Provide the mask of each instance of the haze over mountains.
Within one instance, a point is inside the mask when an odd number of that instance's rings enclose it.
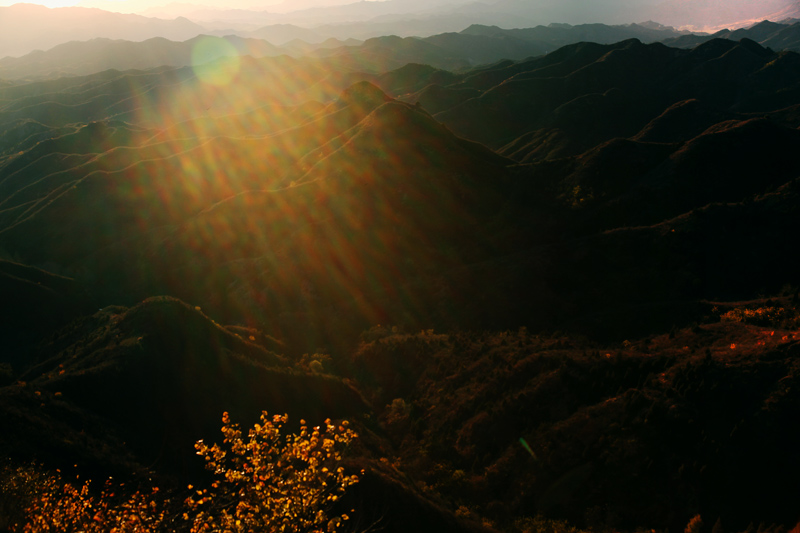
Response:
[[[494,25],[506,28],[525,28],[554,23],[579,24],[597,23],[626,24],[650,20],[670,26],[683,27],[696,31],[740,28],[766,19],[777,21],[800,16],[798,5],[790,0],[769,0],[757,2],[722,0],[647,2],[616,1],[587,3],[579,0],[557,2],[506,0],[489,3],[458,1],[410,2],[403,0],[386,0],[296,9],[287,13],[247,10],[198,10],[190,4],[173,4],[169,12],[146,10],[146,16],[78,7],[51,9],[31,4],[19,4],[0,8],[0,57],[23,55],[35,50],[47,50],[62,43],[100,38],[142,41],[155,37],[182,42],[202,34],[225,35],[265,39],[275,46],[296,38],[313,43],[331,38],[360,40],[387,35],[424,37],[447,32],[458,32],[473,24]],[[280,37],[279,26],[271,31],[263,27],[289,24],[298,27],[291,38]]]
[[[88,41],[75,41],[59,45],[45,52],[37,51],[18,58],[8,57],[0,59],[0,79],[12,80],[53,78],[59,76],[84,75],[110,69],[122,70],[188,66],[231,56],[270,57],[285,55],[296,57],[315,57],[360,71],[383,72],[411,63],[421,63],[444,69],[456,70],[506,59],[517,60],[540,55],[568,44],[586,41],[606,44],[632,38],[646,42],[662,42],[671,46],[690,48],[704,42],[719,38],[733,40],[748,39],[775,50],[800,50],[800,23],[779,23],[764,21],[753,26],[733,31],[723,30],[713,34],[691,34],[653,23],[620,25],[590,24],[577,25],[557,24],[520,29],[503,29],[496,26],[473,25],[461,31],[416,38],[381,37],[368,39],[364,42],[352,39],[344,41],[332,38],[320,42],[320,37],[312,31],[289,25],[269,26],[248,34],[264,38],[202,35],[182,42],[172,41],[158,37],[139,42],[98,38]],[[79,62],[71,61],[78,56],[83,59]]]
[[[32,4],[17,4],[9,7],[0,7],[0,56],[19,56],[35,50],[46,50],[63,43],[76,40],[85,40],[97,37],[107,37],[137,41],[158,37],[182,41],[194,37],[203,31],[202,27],[186,19],[165,20],[82,8],[66,8],[52,9]]]
[[[739,26],[767,18],[778,20],[794,16],[798,8],[797,3],[785,0],[770,0],[758,2],[749,2],[745,0],[696,0],[688,2],[678,0],[633,2],[622,0],[587,3],[574,1],[558,2],[506,0],[483,2],[452,0],[428,2],[390,0],[378,2],[330,2],[328,7],[322,7],[321,2],[313,6],[286,2],[282,5],[270,6],[262,11],[250,11],[250,17],[261,17],[265,23],[286,22],[290,23],[323,24],[371,20],[379,23],[379,17],[403,17],[407,23],[422,19],[441,19],[445,17],[482,17],[469,23],[500,24],[516,20],[518,27],[556,22],[573,23],[621,23],[645,20],[655,20],[669,25],[690,26],[697,30],[725,25]],[[137,13],[165,18],[184,16],[196,21],[212,22],[227,21],[247,24],[245,10],[205,9],[201,6],[184,3],[170,5],[161,9],[154,7]],[[119,2],[96,5],[104,9],[119,10]]]
[[[232,56],[271,57],[283,55],[320,57],[329,62],[361,71],[384,72],[411,63],[420,63],[451,70],[490,63],[503,59],[520,59],[540,55],[564,45],[588,39],[602,43],[610,43],[629,38],[639,38],[646,42],[673,39],[684,35],[669,28],[636,25],[614,26],[596,24],[576,26],[563,25],[517,30],[503,30],[499,28],[474,25],[458,33],[441,34],[425,38],[399,38],[395,36],[369,39],[363,43],[355,40],[341,41],[332,38],[317,44],[308,44],[294,36],[304,36],[302,29],[291,26],[264,27],[259,33],[271,38],[267,40],[249,38],[200,36],[180,43],[157,38],[138,43],[129,41],[100,39],[62,44],[45,52],[37,52],[18,58],[0,59],[0,77],[8,80],[50,78],[60,75],[83,75],[113,68],[118,70],[154,68],[161,66],[190,66],[199,62]],[[205,52],[200,58],[196,52],[202,46]],[[273,46],[270,42],[283,43],[291,39],[282,46]],[[77,56],[83,58],[79,63],[70,60]]]
[[[800,270],[800,159],[800,67],[795,22],[766,22],[713,35],[690,35],[659,24],[545,24],[507,30],[486,23],[416,38],[386,35],[362,41],[285,42],[231,36],[86,40],[0,61],[0,452],[2,487],[19,467],[121,481],[137,489],[157,483],[174,504],[205,482],[192,443],[217,440],[223,410],[246,427],[264,410],[311,421],[348,419],[360,435],[344,465],[362,478],[342,503],[355,519],[351,530],[481,532],[572,531],[560,519],[588,531],[684,530],[695,516],[690,533],[755,531],[778,533],[796,527],[800,469]],[[22,505],[6,492],[0,494],[0,530],[24,521]],[[317,29],[276,26],[262,30],[285,38]],[[504,1],[491,6],[519,13],[539,4]],[[729,16],[748,17],[753,4],[732,2]],[[386,5],[330,7],[335,10],[388,9]],[[189,530],[176,510],[170,528]],[[483,7],[464,3],[460,9],[473,14]]]

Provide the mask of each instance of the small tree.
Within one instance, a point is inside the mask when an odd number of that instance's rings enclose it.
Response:
[[[192,521],[192,533],[219,531],[242,533],[254,531],[267,533],[288,532],[334,532],[350,517],[346,514],[329,516],[333,505],[348,486],[358,483],[357,475],[346,475],[339,463],[341,459],[341,447],[357,437],[346,421],[336,427],[327,419],[324,426],[311,428],[302,420],[299,434],[281,436],[281,429],[288,419],[286,415],[269,418],[267,412],[262,412],[260,424],[256,424],[245,440],[238,425],[231,423],[227,412],[223,414],[223,445],[208,446],[201,441],[196,444],[197,454],[205,458],[207,468],[218,477],[210,490],[200,490],[186,501],[189,511],[184,516]]]

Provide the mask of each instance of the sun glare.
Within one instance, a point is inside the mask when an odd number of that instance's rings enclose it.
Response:
[[[194,45],[191,56],[193,68],[196,74],[202,81],[216,85],[226,85],[231,82],[238,72],[240,64],[240,60],[237,49],[225,39],[213,37],[204,37]]]

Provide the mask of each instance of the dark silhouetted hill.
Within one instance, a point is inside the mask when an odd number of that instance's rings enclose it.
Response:
[[[717,39],[684,52],[657,44],[646,45],[634,40],[611,45],[583,44],[569,46],[541,58],[510,65],[502,65],[467,78],[451,87],[474,87],[482,90],[482,94],[438,113],[436,117],[457,133],[498,148],[525,134],[546,138],[564,131],[571,142],[572,155],[613,137],[633,136],[671,105],[689,99],[698,99],[716,112],[774,110],[790,105],[797,83],[791,69],[780,69],[787,77],[778,83],[782,88],[771,92],[763,91],[762,77],[767,76],[775,60],[794,61],[796,54],[788,54],[785,59],[749,40],[738,43]],[[517,149],[517,157],[524,158],[525,154]]]

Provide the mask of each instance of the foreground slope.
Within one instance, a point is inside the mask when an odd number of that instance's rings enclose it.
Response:
[[[254,330],[219,326],[198,310],[170,297],[151,298],[130,308],[109,306],[72,324],[40,345],[41,362],[23,374],[17,382],[0,388],[3,467],[35,461],[38,468],[58,469],[65,474],[100,479],[109,476],[141,489],[157,483],[176,501],[181,501],[192,492],[185,489],[187,483],[204,484],[203,460],[193,453],[193,443],[204,438],[216,440],[222,411],[244,425],[251,425],[266,408],[272,413],[291,413],[292,428],[303,417],[315,425],[328,417],[347,418],[365,432],[363,447],[379,445],[369,429],[371,408],[349,382],[325,372],[310,371],[265,347],[281,349],[279,342]],[[360,486],[352,492],[350,505],[358,505],[357,523],[380,523],[385,531],[401,531],[409,527],[421,531],[478,532],[487,530],[461,519],[419,494],[403,477],[381,466],[366,447],[348,462],[348,468],[361,473]],[[4,505],[0,515],[4,525],[10,516],[22,516],[13,502],[0,495]],[[187,532],[189,524],[171,516],[170,527]],[[394,502],[391,511],[384,510],[388,500]]]

